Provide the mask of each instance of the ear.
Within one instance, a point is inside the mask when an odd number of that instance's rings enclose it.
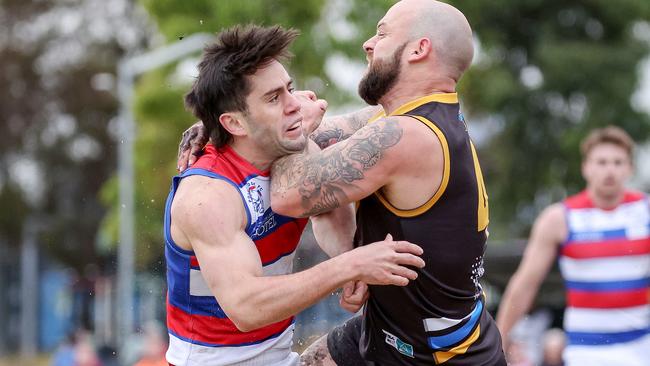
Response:
[[[414,47],[410,49],[408,56],[408,62],[416,62],[425,59],[431,55],[432,51],[432,47],[430,39],[426,38],[420,38],[414,45]]]
[[[219,116],[219,121],[224,129],[234,136],[247,136],[247,131],[243,123],[243,119],[240,113],[224,113]]]

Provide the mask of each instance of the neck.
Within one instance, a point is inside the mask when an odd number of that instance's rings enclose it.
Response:
[[[623,201],[625,193],[624,190],[612,195],[606,195],[598,194],[595,189],[588,187],[587,190],[590,198],[595,206],[601,209],[611,209],[616,207]]]
[[[380,99],[379,103],[383,108],[387,116],[405,103],[424,96],[436,93],[451,93],[455,92],[456,82],[452,79],[447,78],[431,79],[422,80],[415,77],[404,77],[400,76],[400,79],[393,88]]]
[[[261,171],[265,171],[270,169],[271,165],[275,158],[270,158],[264,151],[254,147],[244,141],[235,138],[233,142],[229,146],[239,155],[255,167]]]

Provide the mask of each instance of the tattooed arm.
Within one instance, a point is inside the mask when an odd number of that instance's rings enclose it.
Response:
[[[366,125],[369,119],[381,112],[382,108],[378,106],[369,106],[357,111],[342,115],[324,118],[318,128],[309,136],[322,150],[333,144],[344,140],[348,138],[357,131]]]
[[[360,129],[348,139],[317,153],[306,153],[290,155],[277,160],[272,167],[271,192],[271,199],[273,211],[286,215],[307,217],[329,211],[347,203],[353,202],[369,195],[388,183],[392,175],[402,163],[400,159],[400,151],[404,149],[404,143],[400,144],[403,133],[398,117],[388,117]]]

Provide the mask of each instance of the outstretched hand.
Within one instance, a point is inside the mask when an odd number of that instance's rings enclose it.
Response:
[[[202,122],[198,121],[182,133],[182,138],[179,144],[178,152],[177,169],[180,173],[195,163],[198,158],[202,154],[202,150],[209,141],[209,137],[206,129]]]

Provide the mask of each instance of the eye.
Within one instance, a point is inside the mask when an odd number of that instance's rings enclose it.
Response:
[[[289,93],[293,94],[295,91],[295,87],[291,86],[288,88]]]

